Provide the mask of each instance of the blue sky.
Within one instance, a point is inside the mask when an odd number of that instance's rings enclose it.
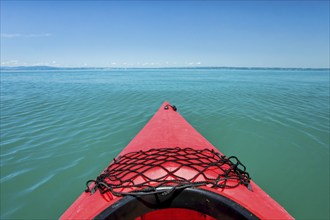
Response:
[[[86,66],[101,67],[142,67],[207,66],[260,67],[302,67],[329,68],[329,1],[232,1],[167,1],[160,2],[140,1],[7,1],[1,0],[1,66],[20,66],[44,65],[70,67]]]

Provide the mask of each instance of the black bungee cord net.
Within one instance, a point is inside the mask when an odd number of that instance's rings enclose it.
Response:
[[[116,158],[113,161],[95,180],[90,180],[86,182],[86,192],[94,193],[97,189],[102,194],[110,192],[115,196],[133,195],[134,196],[160,193],[165,195],[177,189],[181,189],[190,187],[207,186],[214,188],[233,188],[242,184],[252,191],[250,183],[250,177],[244,165],[234,156],[226,157],[217,152],[209,149],[197,150],[190,148],[182,148],[177,147],[173,148],[164,148],[152,149],[145,151],[132,152]],[[181,174],[185,169],[189,169],[189,178],[185,177]],[[153,172],[157,172],[156,176]],[[90,185],[94,182],[94,186]]]

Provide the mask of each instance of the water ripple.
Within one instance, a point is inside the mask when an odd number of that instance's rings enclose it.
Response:
[[[126,145],[147,122],[163,101],[167,100],[176,105],[180,113],[209,140],[216,145],[225,153],[242,157],[248,164],[256,181],[262,186],[267,186],[271,195],[278,195],[276,199],[283,204],[298,218],[324,212],[328,209],[329,199],[327,192],[329,184],[329,73],[325,71],[314,71],[208,70],[197,70],[170,69],[162,70],[55,71],[45,72],[1,72],[0,115],[1,125],[1,218],[11,219],[24,218],[57,218],[83,190],[85,181],[96,177]],[[319,184],[316,190],[310,191],[310,185],[306,184],[306,176]],[[270,171],[274,176],[283,177],[280,182],[268,177]],[[297,175],[296,169],[303,170],[304,175]],[[296,168],[298,161],[304,161]],[[318,201],[310,201],[316,196]]]

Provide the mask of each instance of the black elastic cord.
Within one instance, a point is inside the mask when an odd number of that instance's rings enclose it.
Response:
[[[164,106],[164,109],[167,110],[169,109],[170,106],[173,110],[173,111],[177,111],[177,107],[174,105],[172,105],[168,104]]]
[[[116,159],[109,165],[107,169],[94,180],[87,181],[85,191],[93,193],[98,189],[101,193],[110,192],[116,196],[151,194],[157,194],[161,193],[168,194],[174,190],[190,187],[194,187],[210,185],[213,188],[234,188],[241,184],[252,190],[250,184],[250,176],[246,171],[246,167],[234,156],[228,158],[210,149],[197,150],[190,148],[182,148],[177,147],[173,148],[164,148],[152,149],[145,151],[131,152]],[[189,179],[179,174],[181,169],[190,169]],[[163,174],[156,177],[150,177],[148,174],[149,171],[154,172],[156,168],[158,172]],[[168,163],[171,163],[171,170],[168,169]],[[91,190],[90,184],[95,183]],[[203,181],[195,181],[200,178]],[[138,184],[135,180],[139,180]],[[141,182],[142,178],[145,181]]]

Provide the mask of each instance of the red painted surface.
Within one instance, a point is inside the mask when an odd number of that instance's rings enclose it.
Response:
[[[146,214],[142,216],[135,219],[136,220],[151,220],[149,219],[158,220],[163,220],[161,219],[168,220],[173,220],[177,219],[184,220],[214,220],[216,219],[212,217],[196,211],[192,210],[177,208],[168,208],[170,209],[163,210],[159,210],[152,212]]]
[[[208,148],[218,152],[216,148],[200,134],[177,112],[170,107],[167,111],[163,107],[169,103],[165,102],[151,119],[145,126],[120,154],[123,155],[135,151],[143,150],[145,151],[154,148],[175,147],[201,149]],[[293,217],[282,207],[251,180],[253,192],[249,191],[246,186],[240,185],[236,188],[228,189],[215,189],[204,186],[202,188],[222,195],[234,201],[247,209],[261,219],[293,219]],[[61,219],[91,219],[110,205],[121,199],[109,193],[101,195],[98,191],[92,195],[84,192],[78,198],[66,211],[61,217]],[[185,219],[184,215],[190,215],[189,219],[214,219],[194,211],[182,209],[175,209],[174,213],[172,208],[145,214],[138,219],[144,220],[151,219]],[[151,172],[146,174],[156,178],[159,173],[155,172]],[[182,175],[189,175],[189,170],[185,170]]]

